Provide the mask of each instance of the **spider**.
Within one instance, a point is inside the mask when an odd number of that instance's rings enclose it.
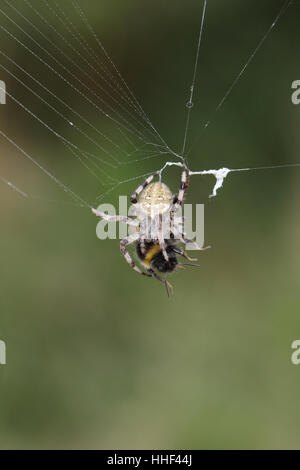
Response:
[[[156,175],[161,177],[161,171],[157,171],[150,176],[135,190],[130,199],[134,207],[133,212],[135,219],[119,215],[112,216],[92,208],[93,213],[97,216],[110,222],[124,222],[132,228],[132,233],[120,242],[120,249],[128,264],[137,272],[142,275],[155,278],[164,284],[169,297],[169,289],[173,292],[173,286],[164,278],[157,273],[169,273],[184,267],[185,263],[178,263],[177,254],[190,261],[198,261],[194,258],[191,258],[176,245],[178,241],[184,244],[191,244],[198,250],[203,250],[207,248],[200,248],[195,241],[188,239],[183,231],[183,217],[177,215],[187,191],[189,180],[189,171],[184,163],[179,191],[175,198],[167,185],[161,182],[161,178],[156,182],[152,182]],[[136,253],[145,270],[140,269],[135,263],[127,250],[127,246],[134,243],[136,247]]]

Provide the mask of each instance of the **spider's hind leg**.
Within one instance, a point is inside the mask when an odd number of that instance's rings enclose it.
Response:
[[[201,247],[193,240],[187,238],[184,232],[180,233],[180,231],[176,228],[174,226],[173,234],[174,232],[174,238],[178,240],[182,243],[186,245],[193,245],[194,248],[192,249],[200,251],[204,251],[210,248],[211,248],[211,246]],[[183,252],[186,256],[182,255],[185,257],[187,256],[185,252]]]
[[[127,250],[127,246],[137,241],[139,236],[137,232],[120,241],[120,249],[124,257],[127,262],[134,270],[140,274],[148,277],[152,277],[152,274],[148,273],[149,272],[146,273],[139,268],[134,262],[132,258]]]

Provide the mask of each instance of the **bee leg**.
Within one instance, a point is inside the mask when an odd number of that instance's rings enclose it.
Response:
[[[166,279],[163,281],[165,284],[165,285],[168,297],[170,297],[170,291],[172,296],[173,294],[173,287]]]
[[[173,293],[173,287],[167,280],[160,277],[154,270],[150,269],[146,270],[156,279],[163,283],[165,285],[168,297],[170,297],[170,291],[172,295]]]
[[[186,252],[182,251],[182,256],[189,261],[196,261],[199,259],[195,258],[192,258],[188,256]]]
[[[189,261],[196,261],[199,259],[195,258],[190,258],[187,254],[187,253],[180,249],[176,247],[173,247],[173,251],[179,255],[182,256]]]

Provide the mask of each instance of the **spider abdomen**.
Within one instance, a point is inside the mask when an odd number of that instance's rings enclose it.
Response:
[[[169,210],[173,202],[173,195],[171,191],[167,185],[161,182],[155,182],[146,187],[142,192],[139,201],[139,205],[143,212],[150,214],[148,215],[158,214],[162,214]]]

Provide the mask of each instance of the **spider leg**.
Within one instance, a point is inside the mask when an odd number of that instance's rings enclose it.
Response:
[[[126,248],[128,245],[133,243],[138,240],[139,236],[138,232],[131,234],[128,238],[121,240],[120,245],[120,249],[127,262],[134,270],[140,274],[148,277],[152,277],[152,274],[148,273],[146,273],[143,271],[135,264]]]
[[[141,237],[140,242],[140,249],[142,254],[145,255],[146,253],[146,248],[145,239],[142,239]]]
[[[166,261],[169,261],[169,257],[166,250],[167,246],[164,235],[163,219],[162,214],[159,215],[158,228],[158,241],[164,257]]]
[[[167,251],[166,252],[167,245],[164,239],[164,238],[159,237],[158,240],[160,247],[162,251],[164,257],[166,261],[169,261],[169,257]]]
[[[153,277],[164,284],[165,285],[168,297],[170,297],[170,294],[169,289],[171,292],[172,295],[173,293],[173,286],[165,279],[164,279],[157,274],[154,270],[150,269],[148,269],[148,271],[152,277]]]
[[[184,197],[188,188],[189,180],[189,171],[185,164],[184,166],[183,164],[183,169],[181,177],[181,183],[179,191],[177,196],[174,198],[172,211],[175,212],[180,208],[183,202]]]
[[[109,215],[105,213],[92,208],[92,212],[98,217],[110,222],[123,222],[129,225],[136,226],[138,225],[138,221],[133,219],[131,219],[125,216],[117,215]]]
[[[159,171],[156,171],[145,180],[135,191],[132,195],[131,194],[130,200],[132,204],[136,204],[137,202],[137,197],[153,179],[155,176],[159,174]]]
[[[193,240],[187,239],[184,233],[182,239],[182,240],[184,244],[191,244],[193,245],[195,250],[204,251],[210,248],[212,247],[209,245],[205,247],[201,247]]]
[[[186,237],[185,233],[180,233],[179,231],[174,228],[173,229],[173,230],[175,237],[176,238],[184,244],[191,244],[193,245],[195,250],[198,250],[203,251],[207,249],[211,248],[211,246],[204,247],[202,248],[193,240],[186,238]],[[182,255],[185,257],[187,257],[188,260],[189,258],[189,257]],[[193,261],[195,260],[191,259],[189,260]],[[181,252],[185,254],[187,253],[183,252]]]

